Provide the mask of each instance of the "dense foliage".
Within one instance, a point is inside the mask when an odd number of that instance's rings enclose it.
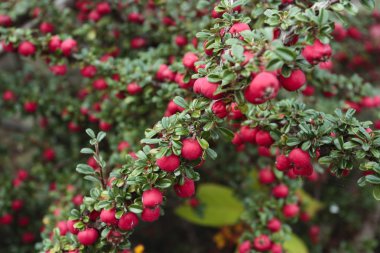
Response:
[[[380,232],[376,224],[380,222],[380,73],[377,65],[380,52],[380,13],[375,9],[373,0],[352,1],[348,0],[224,0],[220,1],[136,0],[93,1],[89,0],[13,0],[0,3],[0,83],[1,133],[0,158],[2,171],[0,195],[0,247],[7,252],[183,252],[275,252],[378,252]]]

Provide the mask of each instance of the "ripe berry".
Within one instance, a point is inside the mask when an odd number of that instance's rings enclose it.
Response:
[[[44,22],[40,24],[39,28],[41,32],[42,33],[46,34],[49,33],[53,33],[54,31],[54,25],[50,23],[46,22]]]
[[[278,232],[281,228],[281,224],[280,220],[276,218],[272,218],[272,219],[268,221],[267,226],[268,229],[272,232]]]
[[[203,150],[202,148],[196,139],[189,138],[182,141],[182,143],[183,145],[181,151],[181,156],[184,158],[188,160],[195,160],[201,157],[203,152]]]
[[[84,230],[79,232],[77,236],[79,243],[86,246],[91,245],[93,245],[97,240],[99,236],[99,235],[98,231],[94,228],[87,228]]]
[[[99,14],[104,15],[109,14],[111,12],[111,8],[109,4],[110,3],[104,2],[102,2],[97,4],[96,9]]]
[[[66,39],[61,43],[60,48],[65,56],[69,56],[71,53],[75,51],[77,46],[77,42],[73,39],[69,38],[67,39]]]
[[[253,246],[256,250],[261,252],[266,251],[270,249],[272,243],[270,239],[267,235],[260,235],[254,239]]]
[[[130,144],[126,141],[121,141],[118,145],[117,149],[118,149],[119,152],[121,152],[129,148],[130,146]]]
[[[289,191],[288,187],[284,184],[280,184],[276,186],[272,189],[272,195],[277,198],[284,198],[288,196]]]
[[[261,104],[267,101],[276,97],[280,86],[279,83],[278,79],[272,74],[268,72],[261,72],[255,77],[246,89],[244,94],[247,101],[253,104]]]
[[[54,149],[50,148],[48,148],[44,150],[43,155],[43,159],[46,161],[53,161],[55,159],[56,155]]]
[[[144,191],[142,195],[142,201],[144,208],[153,208],[161,204],[163,200],[163,196],[161,192],[157,189],[156,188],[152,188],[152,189]]]
[[[87,65],[89,66],[84,66],[80,71],[83,77],[90,78],[94,77],[95,76],[97,71],[96,67],[92,65]]]
[[[207,41],[204,41],[203,45],[204,53],[205,51],[206,55],[211,56],[213,55],[213,49],[211,48],[212,49],[207,49]]]
[[[195,62],[197,62],[199,58],[198,57],[195,53],[189,52],[185,54],[182,60],[183,65],[188,69],[195,70]]]
[[[304,168],[310,166],[311,162],[310,156],[309,153],[299,148],[295,148],[290,152],[288,156],[290,161],[295,165],[293,166]]]
[[[113,208],[109,210],[103,209],[100,214],[100,220],[108,225],[112,225],[117,224],[118,221],[117,220],[115,216],[116,212],[115,208]]]
[[[255,139],[257,144],[260,146],[264,146],[268,147],[274,143],[274,141],[271,136],[270,133],[264,130],[261,130],[257,131]]]
[[[13,219],[13,216],[11,214],[7,213],[4,213],[6,214],[2,214],[4,215],[0,217],[0,224],[4,225],[8,225],[12,223]]]
[[[285,171],[291,168],[291,163],[289,159],[284,155],[279,155],[278,157],[277,155],[276,162],[276,168],[281,171]]]
[[[279,80],[283,88],[289,91],[293,91],[297,90],[303,86],[306,82],[306,77],[303,71],[301,70],[296,70],[292,71],[289,77],[284,77],[281,75],[280,74]]]
[[[129,14],[127,18],[130,22],[138,24],[142,24],[144,21],[144,16],[139,13],[133,12]]]
[[[28,113],[32,113],[36,112],[37,108],[38,108],[38,104],[36,102],[32,101],[28,101],[24,103],[24,110]]]
[[[67,66],[64,64],[62,65],[58,65],[50,66],[49,68],[52,73],[57,76],[62,76],[66,74],[67,70]]]
[[[207,77],[203,77],[196,80],[193,88],[195,93],[200,94],[201,94],[207,98],[212,99],[217,99],[221,97],[221,94],[217,94],[217,95],[214,94],[218,88],[219,84],[217,83],[212,83],[207,80]]]
[[[304,48],[302,52],[303,57],[310,63],[312,64],[316,64],[320,62],[325,60],[330,57],[332,53],[331,46],[327,44],[323,44],[318,40],[316,40],[313,45],[309,45]]]
[[[182,35],[179,35],[175,37],[175,42],[177,46],[181,47],[185,46],[188,42],[188,41],[186,37]]]
[[[0,26],[7,27],[8,27],[12,25],[12,21],[10,17],[7,15],[0,15]]]
[[[244,23],[236,23],[232,25],[228,32],[232,34],[241,34],[239,33],[246,30],[249,31],[251,30],[248,24]]]
[[[68,231],[67,222],[65,221],[59,221],[57,225],[58,229],[59,229],[60,233],[61,236],[65,236]]]
[[[150,208],[144,208],[141,214],[141,219],[146,222],[152,222],[157,220],[160,216],[160,207],[158,206],[152,209]]]
[[[142,88],[141,86],[134,82],[127,85],[127,92],[131,95],[135,95],[141,93],[143,89]]]
[[[158,167],[164,171],[168,172],[172,172],[176,170],[180,165],[180,161],[179,157],[173,154],[171,155],[162,157],[158,159],[157,159],[156,163]]]
[[[71,220],[69,220],[65,223],[67,224],[67,228],[69,232],[75,235],[79,233],[79,230],[78,229],[74,227],[74,224],[78,221]]]
[[[98,79],[97,79],[93,81],[92,85],[94,89],[99,90],[104,90],[108,88],[108,83],[102,78]]]
[[[34,44],[28,41],[23,41],[25,42],[21,42],[18,48],[18,53],[21,55],[25,56],[29,56],[33,55],[36,51],[36,48]]]
[[[142,47],[146,46],[147,42],[145,38],[140,37],[136,37],[131,39],[130,44],[131,48],[136,49],[142,48]]]
[[[99,129],[105,132],[107,132],[111,130],[112,128],[112,124],[109,123],[104,121],[100,121],[99,124]]]
[[[24,244],[30,244],[34,242],[35,240],[35,235],[31,232],[26,232],[22,234],[22,238],[21,239]]]
[[[296,204],[287,204],[285,205],[284,205],[282,210],[283,214],[286,218],[292,218],[296,217],[299,213],[300,209],[298,205]]]
[[[249,253],[251,250],[251,246],[252,248],[251,242],[247,240],[248,241],[244,241],[240,244],[239,249],[239,253]]]
[[[255,143],[256,141],[256,137],[258,130],[257,128],[251,128],[247,126],[243,126],[242,128],[241,126],[240,133],[241,138],[244,142]]]
[[[174,185],[174,189],[177,195],[182,198],[188,198],[194,195],[195,191],[195,185],[193,180],[186,178],[185,177],[183,185],[178,184]]]
[[[13,211],[17,211],[21,210],[24,204],[24,202],[22,200],[18,199],[14,200],[13,200],[11,204],[11,207]]]
[[[262,184],[270,184],[274,182],[275,182],[276,178],[274,172],[269,168],[263,168],[265,169],[261,169],[259,173],[259,182]]]
[[[120,219],[118,223],[118,227],[123,230],[130,231],[128,230],[133,230],[138,224],[139,220],[136,214],[132,213],[133,212],[130,212],[123,214]]]
[[[271,250],[271,253],[282,253],[283,251],[282,252],[282,248],[281,244],[273,244],[270,250]]]
[[[308,85],[302,90],[302,94],[305,96],[312,96],[314,94],[315,90],[316,89],[312,86]]]
[[[54,52],[60,48],[61,47],[61,43],[62,43],[60,39],[56,34],[55,36],[53,36],[50,40],[48,44],[48,47],[50,52]]]
[[[8,102],[12,102],[16,100],[16,96],[15,95],[11,90],[6,90],[5,92],[4,90],[3,97],[2,95],[4,101]]]
[[[220,101],[216,101],[212,104],[212,108],[211,109],[215,115],[219,118],[224,118],[226,117],[228,113],[227,112],[226,106],[223,101],[219,100]]]
[[[183,108],[178,105],[172,100],[168,103],[168,105],[164,115],[167,117],[168,117],[177,113],[177,112],[181,112],[185,109]]]

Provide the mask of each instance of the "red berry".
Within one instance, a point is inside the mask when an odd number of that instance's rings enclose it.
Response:
[[[182,35],[179,35],[175,37],[175,42],[177,46],[181,47],[185,46],[188,42],[188,41],[186,37]]]
[[[109,4],[110,3],[104,2],[102,2],[97,4],[96,9],[99,14],[104,15],[109,14],[111,12],[111,8]]]
[[[66,39],[61,43],[60,47],[62,51],[62,52],[65,56],[69,56],[71,53],[75,51],[77,46],[77,42],[74,40],[70,38],[67,39]]]
[[[242,128],[241,126],[240,133],[241,138],[244,142],[255,143],[256,141],[256,135],[258,131],[258,129],[256,128],[251,128],[247,126],[243,126]]]
[[[13,219],[13,216],[11,214],[7,213],[4,213],[6,214],[2,214],[4,215],[0,217],[0,224],[4,225],[8,225],[12,223]]]
[[[0,15],[0,26],[7,27],[8,27],[12,25],[12,21],[10,17],[7,15]]]
[[[272,219],[268,221],[267,226],[268,229],[272,232],[278,232],[281,228],[281,224],[280,220],[276,218],[272,218]]]
[[[174,185],[174,189],[177,195],[182,198],[188,198],[194,195],[195,191],[195,185],[193,180],[186,178],[185,177],[183,185],[178,184]]]
[[[305,96],[312,96],[314,94],[315,90],[316,89],[312,86],[308,85],[302,90],[302,94]]]
[[[88,65],[88,66],[83,67],[80,71],[83,77],[90,78],[94,77],[95,76],[97,71],[96,67],[92,65]]]
[[[217,99],[221,97],[221,94],[217,94],[217,95],[214,94],[216,91],[219,85],[218,83],[213,83],[208,81],[207,78],[208,77],[204,77],[196,80],[193,87],[194,92],[198,94],[201,94],[207,98],[212,99]]]
[[[259,173],[259,182],[262,184],[270,184],[274,182],[275,182],[276,178],[274,172],[269,168],[263,168],[265,169],[261,169]]]
[[[34,44],[28,41],[23,41],[25,42],[21,42],[18,48],[18,53],[24,56],[29,56],[33,55],[36,51],[36,48]]]
[[[113,208],[109,210],[103,209],[100,214],[100,220],[108,225],[112,225],[117,224],[118,221],[117,220],[115,216],[116,212],[115,208]]]
[[[206,55],[211,56],[213,55],[213,49],[211,48],[212,49],[207,49],[207,41],[204,41],[203,45],[204,53],[205,51]]]
[[[158,206],[152,209],[150,208],[144,208],[141,214],[141,219],[146,222],[152,222],[157,220],[160,216],[160,207]]]
[[[299,148],[295,148],[290,152],[288,156],[290,161],[297,167],[304,168],[310,166],[311,162],[310,156],[309,153]]]
[[[136,214],[132,213],[133,212],[130,212],[123,214],[120,219],[118,225],[119,228],[123,230],[130,231],[128,230],[133,230],[138,224],[139,220]]]
[[[260,235],[254,239],[253,246],[256,250],[261,252],[269,250],[271,247],[272,242],[271,242],[270,238],[266,235]]]
[[[130,144],[126,141],[121,141],[118,145],[117,149],[118,149],[119,152],[121,152],[129,148],[130,146]]]
[[[75,235],[79,233],[79,230],[78,229],[74,227],[74,224],[78,221],[71,220],[69,220],[65,223],[67,224],[67,228],[69,232]]]
[[[332,53],[331,46],[327,44],[323,44],[318,40],[316,40],[313,45],[309,45],[304,48],[302,52],[303,57],[310,63],[312,64],[316,64],[320,62],[321,61],[325,60],[330,57]]]
[[[43,157],[45,161],[53,161],[55,159],[56,155],[54,149],[50,148],[46,148],[48,149],[45,149],[43,153]]]
[[[162,157],[158,159],[157,159],[156,163],[158,167],[164,171],[168,172],[172,172],[176,170],[180,165],[180,161],[179,157],[173,154],[171,155]]]
[[[79,232],[77,236],[79,243],[86,246],[91,245],[93,245],[97,240],[99,236],[99,235],[98,231],[94,228],[87,228],[84,230]]]
[[[62,43],[60,39],[56,34],[55,36],[53,36],[50,40],[48,44],[48,47],[50,52],[54,52],[60,48],[61,47],[61,43]]]
[[[8,90],[6,90],[5,92],[4,90],[3,97],[2,95],[4,101],[9,102],[15,101],[16,100],[16,96],[15,95],[12,91]]]
[[[284,155],[279,155],[278,157],[277,155],[276,162],[276,168],[281,171],[285,171],[291,168],[291,163],[289,159]]]
[[[130,44],[131,48],[136,49],[142,48],[142,47],[146,46],[147,42],[145,38],[140,37],[136,37],[131,39]]]
[[[144,16],[139,13],[133,12],[129,14],[127,18],[128,20],[129,21],[133,23],[142,24],[144,21]]]
[[[181,156],[186,159],[189,160],[195,160],[201,157],[203,152],[203,150],[202,148],[196,139],[193,139],[189,138],[182,141],[182,143],[183,145],[181,151]]]
[[[296,217],[299,213],[300,209],[298,205],[296,204],[287,204],[285,205],[284,205],[282,210],[283,214],[286,218],[292,218]]]
[[[274,142],[274,141],[271,136],[270,133],[264,130],[260,130],[258,131],[257,131],[255,139],[257,144],[260,146],[264,146],[268,147],[272,145]]]
[[[67,66],[65,65],[53,65],[55,66],[50,66],[49,68],[52,73],[57,76],[62,76],[66,74],[67,70]]]
[[[303,86],[306,82],[306,77],[303,71],[301,70],[296,70],[292,71],[289,77],[283,77],[282,74],[279,78],[279,80],[283,88],[289,91],[293,91],[297,90]]]
[[[183,65],[188,69],[195,70],[195,62],[197,62],[199,58],[198,57],[195,53],[189,52],[185,54],[182,60]]]
[[[251,30],[248,24],[244,23],[236,23],[232,25],[228,32],[232,34],[240,34],[240,32],[245,31],[249,31]]]
[[[142,195],[142,201],[144,208],[153,208],[161,204],[163,200],[163,196],[161,192],[157,189],[156,188],[152,188],[152,189],[144,191]]]
[[[59,221],[57,225],[58,229],[59,227],[60,234],[61,236],[65,236],[68,231],[67,222],[65,221]]]
[[[270,250],[271,250],[271,253],[282,253],[283,251],[282,252],[282,248],[281,244],[273,244]]]
[[[100,121],[99,124],[100,131],[101,130],[107,132],[111,130],[112,128],[112,124],[109,123],[104,121]]]
[[[223,101],[219,100],[220,101],[216,101],[212,104],[212,108],[211,109],[215,115],[219,118],[224,118],[226,117],[228,113],[227,112],[226,106]]]
[[[142,88],[141,86],[136,83],[133,82],[133,83],[128,84],[127,87],[127,92],[131,95],[135,95],[141,93],[143,89]]]
[[[22,200],[18,199],[14,200],[13,200],[11,204],[11,207],[13,211],[17,211],[21,210],[24,204],[24,202]]]
[[[35,240],[35,235],[31,232],[26,232],[22,234],[22,239],[21,237],[22,242],[26,244],[30,244],[34,242]]]
[[[253,104],[261,104],[267,101],[276,97],[280,86],[279,83],[278,79],[272,74],[268,72],[261,72],[252,80],[250,84],[246,89],[244,94],[247,101]]]
[[[45,34],[49,33],[53,33],[54,31],[54,25],[50,23],[46,22],[44,22],[40,24],[39,28],[41,32]]]
[[[284,184],[280,184],[276,186],[272,189],[272,195],[277,198],[284,198],[288,196],[289,191],[288,187]]]
[[[100,79],[94,80],[92,84],[93,88],[97,90],[104,90],[108,88],[108,83],[102,78]]]
[[[37,108],[38,108],[38,104],[36,102],[32,101],[28,101],[24,103],[24,110],[28,113],[32,113],[36,112]]]
[[[250,253],[251,249],[252,246],[250,241],[246,240],[248,241],[243,241],[239,246],[239,253]]]

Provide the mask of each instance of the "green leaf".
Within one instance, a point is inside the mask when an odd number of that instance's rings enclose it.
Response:
[[[141,205],[137,204],[130,204],[132,205],[128,206],[128,210],[132,212],[137,214],[142,213],[142,209],[143,210]]]
[[[366,181],[372,184],[380,184],[380,177],[373,175],[368,175],[364,178],[366,178]]]
[[[287,253],[308,253],[308,250],[304,242],[298,237],[294,234],[292,232],[290,239],[286,241],[285,242],[283,246]]]
[[[100,142],[106,137],[106,133],[102,131],[98,133],[97,138],[96,138],[98,142]]]
[[[373,190],[373,194],[374,198],[378,201],[380,201],[380,185],[378,185],[374,187]]]
[[[375,5],[375,0],[360,0],[361,4],[370,9],[374,9]]]
[[[91,129],[89,128],[85,130],[86,132],[89,136],[89,137],[94,138],[96,137],[94,131]]]
[[[207,150],[206,148],[206,153],[211,159],[215,160],[217,158],[217,154],[213,149],[209,148]]]
[[[84,177],[84,179],[90,181],[95,182],[101,184],[101,181],[97,178],[93,176],[89,175],[88,175]]]
[[[172,184],[171,180],[167,178],[162,178],[164,179],[161,179],[156,182],[155,181],[155,186],[162,189],[170,187]]]
[[[224,138],[225,138],[230,141],[231,140],[233,139],[234,135],[234,133],[229,129],[223,127],[219,127],[218,130]]]
[[[243,211],[243,206],[237,198],[233,195],[233,190],[227,187],[210,183],[202,184],[198,187],[197,196],[201,204],[204,205],[204,211],[201,218],[196,211],[187,204],[183,204],[176,209],[175,213],[182,218],[192,223],[204,226],[219,227],[227,225],[232,225],[239,221],[240,216]]]
[[[160,142],[162,140],[160,139],[143,139],[142,138],[141,143],[148,144],[156,144]]]
[[[188,104],[185,99],[179,96],[177,96],[173,99],[174,103],[183,108],[187,108],[188,106]]]
[[[78,164],[76,168],[76,171],[82,174],[91,175],[95,175],[95,172],[93,168],[86,164]]]
[[[232,47],[232,52],[233,56],[239,59],[243,58],[244,48],[240,45],[234,44]]]
[[[88,148],[82,148],[80,151],[80,153],[85,154],[94,154],[95,153],[92,149]]]
[[[287,62],[294,61],[296,59],[297,55],[295,52],[288,48],[284,47],[279,47],[273,52],[282,59]]]

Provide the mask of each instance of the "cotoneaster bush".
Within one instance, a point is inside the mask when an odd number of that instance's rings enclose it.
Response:
[[[0,223],[1,247],[8,252],[143,252],[145,247],[147,252],[272,252],[376,252],[379,248],[377,240],[380,232],[375,225],[379,222],[380,176],[379,74],[377,64],[379,49],[379,13],[374,8],[374,1],[327,0],[249,1],[245,0],[199,1],[90,1],[17,0],[0,3],[1,73],[1,167],[3,172],[0,207]]]

